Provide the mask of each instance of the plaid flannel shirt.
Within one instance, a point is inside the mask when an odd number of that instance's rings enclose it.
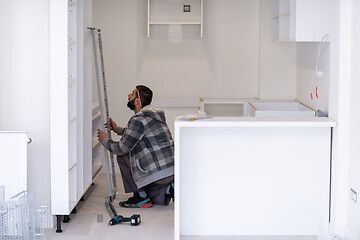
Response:
[[[163,111],[155,109],[150,106],[146,106],[139,112],[130,118],[126,128],[122,132],[122,136],[119,142],[104,138],[102,143],[111,153],[118,155],[124,155],[129,153],[131,168],[134,180],[138,188],[140,188],[160,179],[174,175],[174,143],[169,129],[166,123],[165,115]]]

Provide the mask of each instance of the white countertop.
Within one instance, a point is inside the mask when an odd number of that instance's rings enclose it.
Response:
[[[283,117],[215,117],[206,119],[202,119],[191,121],[181,121],[177,118],[175,121],[175,128],[178,127],[336,127],[336,122],[330,118],[322,117],[287,117],[281,116]]]

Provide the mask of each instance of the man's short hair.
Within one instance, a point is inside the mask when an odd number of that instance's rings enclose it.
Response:
[[[153,95],[153,92],[147,87],[143,85],[139,85],[135,88],[139,91],[141,103],[141,106],[144,107],[151,104]]]

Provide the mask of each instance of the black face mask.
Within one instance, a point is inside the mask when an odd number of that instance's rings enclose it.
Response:
[[[134,98],[131,102],[130,99],[127,104],[127,108],[128,106],[130,110],[134,110],[135,108],[135,103],[134,105],[135,101],[135,100]]]

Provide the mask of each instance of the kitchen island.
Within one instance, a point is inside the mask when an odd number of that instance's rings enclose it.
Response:
[[[330,196],[331,143],[332,129],[337,124],[329,118],[309,117],[216,117],[207,119],[191,121],[175,120],[175,239],[187,236],[232,236],[236,235],[271,236],[277,235],[300,236],[318,236],[320,228],[326,225],[329,220]]]

